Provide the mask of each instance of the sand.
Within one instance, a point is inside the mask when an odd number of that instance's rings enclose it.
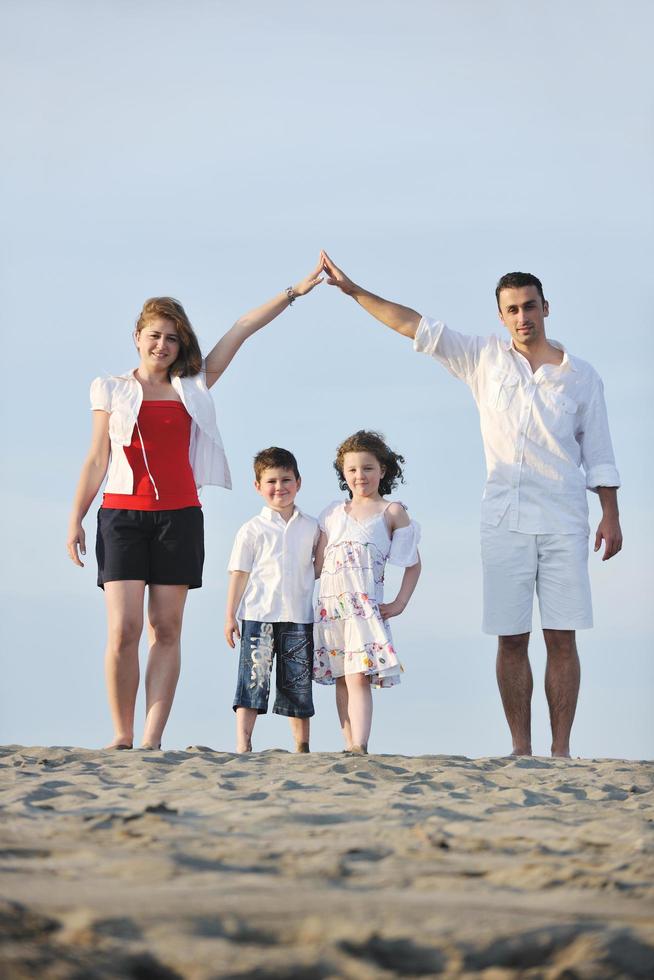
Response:
[[[489,979],[516,978],[654,977],[654,799],[652,763],[627,761],[385,756],[351,757],[336,753],[298,755],[274,750],[243,756],[193,746],[185,751],[138,752],[8,746],[0,751],[1,976],[5,978],[141,978],[354,978],[483,976]]]

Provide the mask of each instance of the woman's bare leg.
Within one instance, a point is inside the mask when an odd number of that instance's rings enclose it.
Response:
[[[348,710],[351,732],[351,749],[361,748],[366,752],[371,729],[373,705],[370,679],[367,675],[360,673],[344,675],[347,687],[348,703]]]
[[[181,653],[181,632],[184,607],[189,587],[182,585],[150,585],[149,589],[148,608],[148,631],[150,647],[146,675],[146,717],[142,746],[156,749],[160,746],[163,732],[171,709],[180,671]]]
[[[145,583],[140,580],[106,582],[104,589],[107,614],[108,631],[105,658],[105,673],[108,697],[115,737],[109,747],[131,747],[133,743],[134,713],[139,680],[138,646],[143,626],[143,606]]]
[[[352,735],[349,715],[348,710],[348,692],[345,677],[338,677],[336,680],[336,704],[339,720],[345,743],[346,750],[352,749]]]

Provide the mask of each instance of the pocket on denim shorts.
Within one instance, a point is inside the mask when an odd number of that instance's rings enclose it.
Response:
[[[313,658],[312,627],[305,632],[284,632],[281,636],[281,653],[278,653],[282,684],[285,690],[291,690],[311,685]]]

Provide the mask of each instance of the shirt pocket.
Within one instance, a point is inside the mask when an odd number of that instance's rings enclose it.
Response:
[[[567,436],[574,432],[578,403],[567,395],[558,391],[552,391],[547,394],[546,401],[552,427],[552,431],[562,436]]]
[[[515,375],[498,372],[490,375],[487,390],[487,403],[490,408],[501,412],[506,411],[509,407],[514,398],[518,388],[519,382],[519,378]]]

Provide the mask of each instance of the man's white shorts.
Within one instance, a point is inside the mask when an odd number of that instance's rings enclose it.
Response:
[[[591,595],[588,571],[588,534],[583,532],[567,534],[532,534],[508,530],[506,515],[498,527],[482,524],[481,531],[484,606],[482,632],[500,636],[531,632],[534,586],[539,600],[541,624],[542,629],[573,630],[590,628],[593,624]]]

